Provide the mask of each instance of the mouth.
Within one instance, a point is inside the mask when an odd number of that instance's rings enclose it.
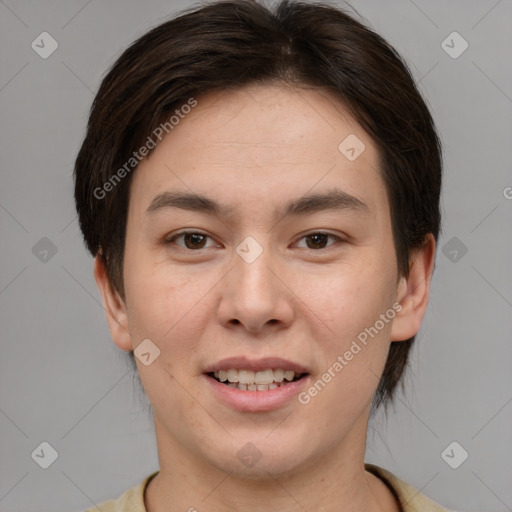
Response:
[[[283,387],[300,380],[308,376],[308,372],[298,372],[291,370],[280,368],[255,371],[247,369],[228,368],[230,369],[207,372],[206,375],[212,379],[231,388],[251,392],[262,392],[269,391]]]
[[[203,368],[203,377],[216,400],[232,409],[241,412],[266,412],[292,406],[294,399],[308,384],[311,379],[311,373],[309,368],[296,362],[278,357],[268,357],[257,359],[250,359],[245,356],[236,356],[222,360]]]

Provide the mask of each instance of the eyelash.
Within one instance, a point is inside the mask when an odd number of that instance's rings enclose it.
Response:
[[[173,236],[165,241],[165,245],[169,245],[173,243],[178,239],[187,235],[198,235],[212,239],[209,235],[196,231],[183,231]],[[321,231],[315,231],[302,236],[299,240],[300,240],[320,234],[336,240],[336,242],[343,242],[342,238],[333,234]],[[326,250],[336,244],[332,244],[325,247],[315,249],[305,248],[317,252],[322,250]],[[189,249],[186,247],[179,245],[179,247],[188,251],[195,252],[199,251],[206,248],[193,249]]]

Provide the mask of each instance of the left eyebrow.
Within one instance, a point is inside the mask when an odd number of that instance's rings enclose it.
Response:
[[[366,203],[359,199],[339,189],[333,189],[323,193],[313,194],[288,201],[282,206],[275,209],[273,213],[275,219],[280,219],[289,216],[305,215],[328,210],[354,210],[366,214],[370,211]],[[218,216],[226,216],[233,211],[233,207],[222,205],[213,199],[203,195],[197,194],[166,191],[156,196],[147,209],[146,213],[152,213],[162,209],[174,208],[200,212]]]
[[[307,195],[301,198],[289,201],[281,208],[276,210],[274,213],[275,216],[280,218],[288,216],[310,214],[327,210],[353,210],[367,214],[370,210],[366,203],[342,190],[335,188],[324,193]]]

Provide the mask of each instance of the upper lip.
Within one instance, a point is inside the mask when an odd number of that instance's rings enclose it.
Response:
[[[292,370],[297,374],[308,373],[307,368],[299,363],[278,357],[269,357],[257,359],[249,359],[246,357],[243,356],[239,357],[232,357],[223,359],[206,367],[205,373],[209,373],[224,370],[234,369],[243,370],[262,371],[270,369],[275,369]]]

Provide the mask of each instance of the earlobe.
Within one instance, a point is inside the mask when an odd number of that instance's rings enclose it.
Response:
[[[409,276],[405,277],[401,277],[398,285],[397,294],[397,299],[402,308],[397,314],[393,322],[391,333],[391,341],[404,341],[416,335],[419,330],[422,321],[427,308],[430,291],[430,285],[432,273],[434,268],[435,252],[436,243],[433,235],[429,233],[422,247],[411,252]]]
[[[107,321],[112,338],[115,344],[122,350],[129,351],[133,349],[131,339],[128,328],[128,321],[125,302],[114,288],[108,277],[103,256],[98,253],[95,258],[94,267],[94,275],[97,285],[102,296],[104,308],[106,312]]]

